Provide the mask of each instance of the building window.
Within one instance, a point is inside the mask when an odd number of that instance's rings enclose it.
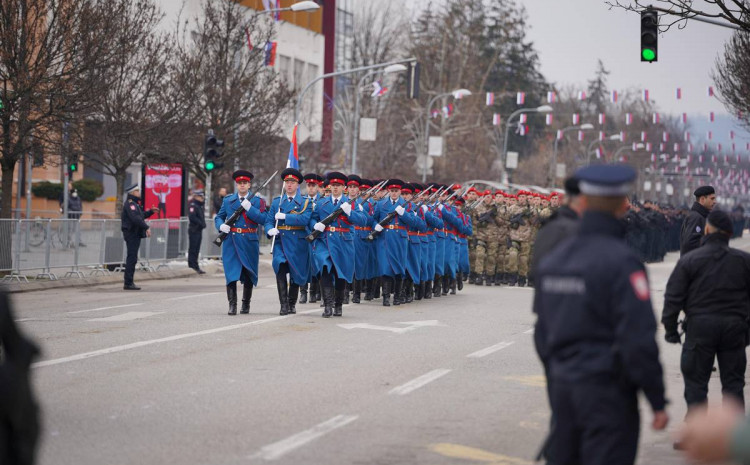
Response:
[[[305,62],[296,58],[294,61],[293,80],[293,84],[295,89],[301,89],[305,84],[304,78],[305,76]]]
[[[283,82],[288,84],[291,80],[291,58],[283,55],[279,55],[279,74],[281,75]]]

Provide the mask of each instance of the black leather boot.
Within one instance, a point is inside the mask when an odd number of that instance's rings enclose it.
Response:
[[[448,290],[449,292],[451,278],[447,275],[446,275],[442,277],[442,294],[443,296],[448,295]]]
[[[475,280],[475,272],[471,271],[469,275],[468,284],[474,284]]]
[[[405,302],[401,299],[403,299],[402,291],[404,282],[403,283],[403,278],[399,276],[394,278],[393,302],[393,305],[396,306],[400,305]]]
[[[522,276],[520,276],[518,282],[518,286],[521,287],[525,287],[527,282],[527,281],[526,277]]]
[[[298,294],[301,286],[291,283],[290,282],[289,289],[288,299],[289,305],[289,314],[296,314],[296,305],[298,298]]]
[[[529,277],[526,284],[527,286],[528,287],[533,288],[534,286],[534,281],[532,277]]]
[[[317,303],[320,297],[318,291],[318,279],[314,277],[311,280],[311,281],[309,289],[310,297],[309,302],[311,303]]]
[[[433,284],[433,290],[432,288],[433,293],[433,297],[437,297],[435,298],[441,297],[441,283],[442,281],[440,276],[436,275]]]
[[[516,286],[518,279],[518,275],[514,273],[509,273],[508,285],[512,287]]]
[[[333,316],[338,317],[342,317],[342,309],[345,299],[347,292],[345,288],[344,290],[335,290],[334,299],[334,311]]]
[[[368,279],[370,280],[363,280],[363,283],[365,287],[365,294],[364,299],[365,301],[369,301],[373,300],[373,284],[374,280],[372,279]]]
[[[299,300],[299,304],[303,304],[307,303],[308,296],[307,295],[308,286],[307,282],[304,286],[300,287]]]
[[[494,278],[494,282],[496,286],[501,286],[503,283],[503,278],[502,280],[503,274],[501,273],[497,273]]]
[[[413,282],[411,278],[407,278],[405,284],[405,288],[403,293],[404,295],[404,303],[412,303],[414,299],[414,286]]]
[[[391,306],[390,298],[391,286],[391,279],[386,279],[382,281],[382,293],[383,299],[382,304],[385,308]]]
[[[424,296],[423,291],[424,293],[424,282],[420,282],[420,283],[414,285],[414,300],[417,301],[422,300],[423,296]]]
[[[483,273],[479,276],[478,276],[475,282],[476,285],[484,285],[485,282],[487,278],[486,273]]]
[[[384,288],[384,281],[380,278],[374,278],[373,281],[373,298],[376,299],[380,298],[381,294],[381,284],[382,284]]]
[[[423,294],[423,298],[426,299],[431,299],[433,295],[432,290],[432,281],[427,281],[425,282],[424,283]]]
[[[242,302],[240,313],[243,314],[249,314],[250,304],[251,299],[253,291],[253,286],[252,282],[248,282],[244,283],[243,287],[243,291]]]
[[[228,315],[237,315],[237,290],[236,281],[231,283],[226,286],[227,290],[227,294],[229,305]]]
[[[324,287],[322,290],[322,295],[324,306],[324,312],[322,315],[323,318],[329,318],[333,315],[334,295],[334,287]]]
[[[457,288],[459,291],[463,289],[463,286],[464,276],[463,272],[458,272],[457,279]]]
[[[511,278],[512,274],[510,273],[503,273],[503,279],[502,283],[506,285],[509,285],[511,281]]]
[[[451,278],[449,288],[450,286],[450,292],[448,292],[452,295],[456,295],[456,291],[458,279],[456,278]]]
[[[343,296],[343,304],[349,304],[350,297],[349,292],[350,294],[351,284],[347,283],[345,286],[345,288]]]
[[[276,277],[277,290],[279,298],[280,306],[280,315],[287,315],[289,312],[288,287],[287,286],[286,274],[277,274]]]
[[[488,286],[492,286],[494,283],[494,275],[490,274],[487,274],[485,280],[485,285]]]
[[[361,292],[362,284],[363,280],[354,280],[353,285],[352,303],[359,304],[361,301]]]

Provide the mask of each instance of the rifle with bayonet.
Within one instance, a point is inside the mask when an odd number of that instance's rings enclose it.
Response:
[[[244,211],[244,207],[240,206],[235,210],[232,214],[224,223],[232,227],[237,220],[242,214]],[[246,199],[251,199],[266,186],[268,185],[271,180],[275,177],[279,170],[276,170],[255,192],[247,194]],[[218,236],[213,242],[216,246],[220,247],[228,235],[229,233],[221,232]]]
[[[342,208],[340,206],[336,209],[326,217],[319,222],[326,226],[330,225],[334,221],[344,212]],[[385,180],[371,188],[366,191],[364,195],[369,195],[369,194],[378,190],[390,180]],[[320,236],[321,231],[315,230],[306,237],[307,242],[313,242],[316,238]],[[351,204],[353,209],[357,205],[352,204]]]
[[[415,212],[425,204],[433,200],[439,196],[447,187],[444,187],[432,194],[426,199],[418,204],[414,210]],[[390,223],[397,214],[395,210],[386,215],[378,224],[382,227],[384,227]],[[374,230],[367,236],[366,240],[372,241],[379,235],[381,231]]]

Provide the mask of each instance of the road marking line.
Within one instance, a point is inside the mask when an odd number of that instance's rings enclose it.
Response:
[[[532,328],[526,331],[524,331],[524,334],[533,334],[535,330],[536,329]]]
[[[497,465],[530,465],[533,463],[528,461],[514,457],[498,454],[477,448],[457,444],[443,443],[438,444],[433,444],[429,446],[429,450],[446,457],[455,458],[477,462],[491,463]]]
[[[513,341],[505,341],[475,352],[466,356],[472,358],[479,358],[484,357],[509,346],[513,344]]]
[[[205,330],[191,333],[187,333],[156,339],[149,340],[102,349],[61,358],[43,361],[32,364],[32,368],[38,368],[66,363],[118,352],[134,349],[159,343],[168,342],[205,335],[218,333],[246,327],[258,325],[289,318],[295,315],[287,315],[285,316],[278,316],[270,318]],[[297,313],[300,314],[319,312],[319,310],[311,310]]]
[[[410,393],[443,376],[452,371],[451,369],[438,369],[427,373],[389,391],[388,394],[392,394],[405,395]]]
[[[251,459],[275,460],[292,451],[358,419],[358,415],[338,415],[309,429],[272,444],[267,445],[262,448],[254,455],[250,456]]]
[[[165,312],[130,312],[122,314],[108,317],[90,319],[86,321],[93,322],[116,322],[129,321],[138,319],[147,318],[151,316],[164,313]]]
[[[178,300],[189,299],[197,297],[216,295],[223,294],[223,292],[213,292],[211,293],[205,293],[192,295],[182,296],[165,299],[165,301],[173,301]]]
[[[113,306],[96,308],[92,309],[75,311],[71,312],[66,312],[66,314],[75,314],[92,312],[104,310],[120,308],[136,306],[144,305],[144,303],[131,303],[133,304],[128,304]]]

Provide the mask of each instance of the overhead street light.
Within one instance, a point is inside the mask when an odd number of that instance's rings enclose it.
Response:
[[[594,140],[588,145],[586,153],[587,157],[586,162],[586,166],[590,165],[591,159],[591,152],[594,144],[599,143],[604,141]],[[611,135],[605,138],[605,141],[609,140],[610,141],[621,141],[622,139],[621,135],[619,133],[617,134]]]
[[[555,137],[553,155],[550,164],[548,176],[549,176],[549,180],[548,184],[552,187],[556,187],[556,182],[557,178],[556,173],[556,168],[558,156],[557,157],[558,149],[558,137]],[[590,123],[585,123],[580,125],[566,127],[561,130],[563,135],[565,132],[573,130],[591,130],[595,127]],[[550,105],[546,105],[538,108],[542,108],[546,107],[551,109]]]
[[[296,12],[306,12],[318,10],[321,7],[316,2],[307,0],[309,1],[301,1],[294,4],[289,7],[289,10]]]
[[[464,97],[472,95],[472,92],[466,89],[462,88],[453,91],[436,95],[428,103],[426,110],[426,115],[425,132],[423,148],[424,148],[424,162],[422,170],[422,183],[426,182],[427,172],[427,161],[429,158],[429,143],[430,121],[430,111],[435,101],[441,98],[452,96],[456,99],[460,99]]]
[[[460,99],[464,97],[472,95],[472,91],[465,89],[461,88],[463,89],[459,89],[452,92],[454,98],[456,99]]]

